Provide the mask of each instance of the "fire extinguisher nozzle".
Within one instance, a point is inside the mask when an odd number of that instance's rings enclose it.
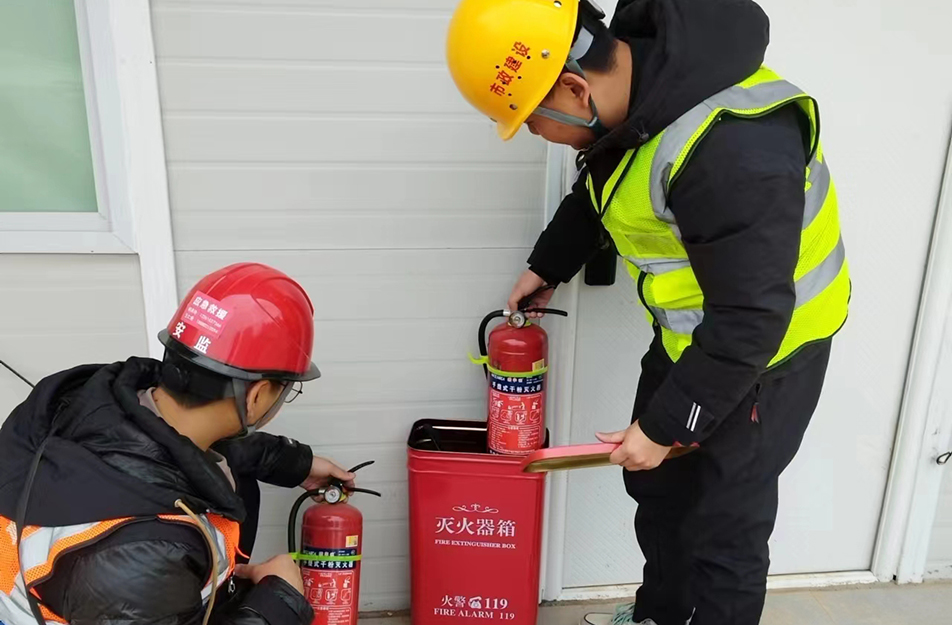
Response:
[[[349,473],[355,473],[360,470],[374,464],[375,462],[374,460],[370,460],[359,464],[356,466],[350,469]]]
[[[373,490],[355,487],[355,488],[348,489],[349,492],[354,493],[359,493],[371,495],[379,497],[383,497],[381,493]]]

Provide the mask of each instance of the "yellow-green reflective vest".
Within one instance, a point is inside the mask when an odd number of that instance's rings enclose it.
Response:
[[[602,215],[602,221],[639,287],[641,299],[649,310],[649,319],[660,325],[664,349],[675,362],[692,342],[692,333],[703,319],[703,295],[690,264],[674,215],[667,204],[672,189],[697,147],[710,129],[726,115],[749,119],[762,116],[795,102],[811,120],[811,152],[805,172],[805,204],[799,258],[794,275],[796,303],[791,323],[778,351],[768,366],[779,364],[806,344],[833,336],[846,321],[851,286],[839,222],[836,194],[820,143],[817,104],[812,98],[765,67],[746,80],[715,95],[693,108],[642,147],[627,152],[597,198],[590,173],[586,181],[594,208]]]

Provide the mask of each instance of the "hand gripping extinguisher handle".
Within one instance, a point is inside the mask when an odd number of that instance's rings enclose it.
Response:
[[[298,514],[303,503],[308,499],[316,497],[323,497],[328,488],[332,486],[337,488],[344,492],[351,493],[360,493],[373,495],[378,497],[382,497],[382,493],[368,489],[353,487],[347,487],[339,478],[329,478],[327,486],[323,486],[319,488],[307,491],[298,497],[293,504],[289,515],[288,528],[288,549],[289,553],[293,554],[297,553],[295,536]],[[376,462],[372,460],[360,464],[350,469],[349,473],[354,473],[359,470],[373,464]]]
[[[568,313],[562,310],[550,308],[537,307],[529,308],[530,305],[535,298],[546,291],[553,290],[557,287],[550,285],[544,285],[528,295],[518,302],[518,311],[526,313],[532,313],[549,314],[567,317]]]
[[[567,317],[568,313],[562,310],[550,308],[538,307],[528,308],[534,299],[544,292],[555,289],[555,285],[544,285],[528,295],[518,302],[518,311],[525,313],[534,313],[549,314]]]
[[[538,295],[549,290],[553,290],[556,286],[549,285],[545,285],[520,300],[518,304],[518,312],[523,313],[534,313],[549,314],[566,317],[569,316],[567,312],[562,310],[550,308],[527,308]],[[500,310],[496,310],[486,315],[481,322],[478,331],[478,341],[480,356],[484,358],[488,356],[488,352],[486,336],[486,330],[493,319],[499,318],[510,317],[512,311]],[[483,366],[485,376],[488,377],[489,373],[488,364],[484,363]],[[525,323],[525,318],[522,314],[522,323]]]

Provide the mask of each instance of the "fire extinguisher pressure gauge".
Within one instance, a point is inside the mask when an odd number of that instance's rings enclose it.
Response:
[[[324,493],[324,499],[327,503],[332,504],[338,503],[342,500],[343,496],[342,490],[335,486],[328,486]]]

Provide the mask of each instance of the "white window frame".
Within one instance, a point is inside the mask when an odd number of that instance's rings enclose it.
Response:
[[[0,213],[0,253],[136,254],[139,258],[150,354],[156,356],[163,352],[155,336],[175,310],[177,299],[168,188],[149,0],[74,0],[91,146],[98,213]]]

